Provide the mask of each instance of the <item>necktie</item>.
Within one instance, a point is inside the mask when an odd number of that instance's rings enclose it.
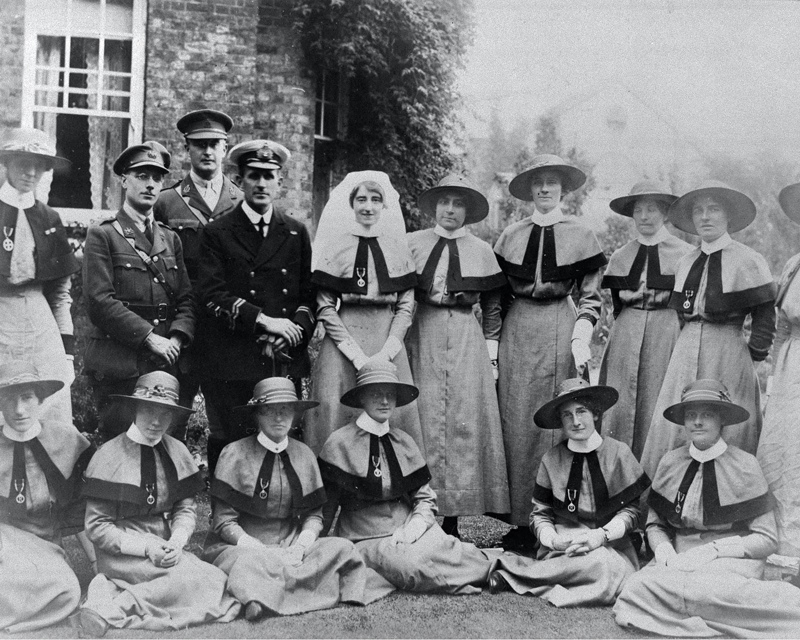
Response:
[[[258,231],[262,238],[265,238],[267,234],[268,224],[265,219],[262,215],[257,224]]]
[[[27,217],[22,209],[18,209],[16,227],[13,233],[13,248],[11,257],[9,282],[14,285],[24,284],[35,279],[36,269],[34,254],[35,246],[35,240]]]
[[[148,241],[152,244],[153,242],[153,232],[150,218],[146,216],[145,221],[145,227],[144,234]]]

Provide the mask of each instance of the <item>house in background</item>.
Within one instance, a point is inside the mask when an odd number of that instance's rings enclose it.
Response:
[[[345,135],[347,89],[335,71],[309,68],[304,61],[297,34],[292,29],[292,0],[1,0],[0,5],[0,127],[31,126],[47,131],[56,140],[59,153],[73,161],[70,170],[42,183],[38,197],[58,209],[66,221],[90,222],[118,209],[122,192],[110,166],[123,148],[152,138],[164,144],[173,155],[169,185],[190,167],[175,122],[185,111],[205,107],[223,110],[235,119],[228,146],[258,136],[281,141],[293,154],[285,172],[282,201],[288,211],[312,227],[328,197],[336,159],[333,142]]]

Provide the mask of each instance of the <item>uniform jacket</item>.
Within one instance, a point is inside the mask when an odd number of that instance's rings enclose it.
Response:
[[[153,229],[154,238],[152,246],[122,209],[115,217],[90,227],[84,248],[83,283],[89,318],[93,325],[89,331],[84,363],[87,372],[101,378],[106,376],[117,379],[133,378],[153,368],[153,362],[146,366],[148,351],[142,344],[151,331],[165,338],[177,332],[184,336],[184,343],[194,338],[195,319],[190,284],[183,260],[182,246],[177,234],[164,226],[156,224]],[[156,282],[142,259],[112,224],[118,220],[125,235],[132,237],[137,248],[150,256],[176,294],[173,302],[162,285]],[[131,310],[130,306],[153,307],[164,304],[162,318],[145,319],[148,314]]]
[[[258,380],[265,377],[284,374],[296,377],[308,375],[309,363],[305,347],[313,331],[315,292],[311,282],[311,246],[308,232],[304,225],[274,208],[266,239],[262,238],[245,214],[240,203],[230,214],[213,220],[205,229],[201,241],[202,260],[196,285],[196,296],[200,304],[203,344],[194,345],[196,349],[206,354],[203,375],[219,379]],[[262,354],[262,346],[256,341],[262,331],[256,327],[256,319],[261,311],[267,316],[290,319],[302,327],[305,334],[303,344],[291,351],[292,362],[283,370]]]
[[[182,180],[171,187],[162,191],[154,207],[155,219],[163,223],[177,233],[181,240],[187,272],[192,283],[196,282],[200,257],[200,241],[201,231],[208,222],[233,210],[243,197],[241,190],[224,175],[219,201],[212,212],[198,190],[191,177],[188,173]],[[197,211],[204,219],[203,223],[193,211]]]

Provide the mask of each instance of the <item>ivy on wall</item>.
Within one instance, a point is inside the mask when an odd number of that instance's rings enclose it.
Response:
[[[341,148],[348,170],[376,169],[388,173],[399,193],[409,228],[416,229],[432,222],[421,220],[415,204],[417,195],[455,168],[458,162],[453,153],[453,144],[458,141],[460,128],[455,114],[461,102],[455,87],[456,72],[463,67],[464,55],[474,36],[471,0],[298,0],[295,9],[295,24],[307,61],[315,67],[337,70],[348,79],[350,87],[347,132]]]

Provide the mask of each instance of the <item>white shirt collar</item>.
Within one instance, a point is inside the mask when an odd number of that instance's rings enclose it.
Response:
[[[647,237],[637,233],[637,240],[641,245],[648,246],[652,246],[656,245],[670,237],[671,235],[665,226],[662,226],[654,235]]]
[[[274,206],[270,204],[269,208],[263,215],[255,211],[247,202],[243,200],[242,205],[243,210],[251,222],[256,226],[262,218],[267,225],[271,222]]]
[[[557,223],[564,221],[566,217],[562,210],[560,205],[559,205],[545,215],[537,210],[534,211],[529,218],[531,222],[540,226],[551,226]]]
[[[145,446],[152,447],[159,443],[163,437],[163,435],[157,442],[153,443],[147,440],[138,428],[134,422],[127,430],[126,434],[132,441],[136,443]]]
[[[381,235],[380,231],[377,227],[380,225],[375,224],[371,226],[365,226],[355,221],[353,227],[353,233],[355,236],[368,238],[371,237],[380,237]]]
[[[701,251],[704,253],[709,255],[726,247],[734,241],[727,232],[717,239],[710,243],[703,241],[701,243]]]
[[[466,235],[466,228],[462,226],[455,230],[451,231],[445,229],[438,224],[434,228],[434,233],[437,235],[446,239],[452,239],[461,238]]]
[[[567,445],[568,449],[574,452],[583,453],[591,452],[596,450],[601,446],[603,439],[596,430],[587,440],[577,441],[569,439]]]
[[[35,196],[33,191],[25,193],[21,193],[7,181],[0,187],[0,200],[13,207],[20,209],[27,209],[33,207],[35,203]]]
[[[289,439],[287,435],[280,443],[276,443],[260,431],[257,435],[257,441],[265,448],[273,453],[278,454],[287,449]]]
[[[144,215],[135,209],[125,201],[122,206],[123,210],[133,221],[136,224],[140,231],[144,231],[145,225],[145,218],[150,218],[151,226],[154,224],[153,209],[151,208],[147,215]]]
[[[388,433],[390,429],[388,420],[382,423],[376,421],[369,416],[366,412],[363,412],[356,420],[356,425],[371,434],[381,437]]]
[[[209,180],[207,180],[201,177],[192,169],[190,171],[190,177],[197,187],[202,188],[206,188],[210,187],[215,193],[220,193],[223,181],[223,174],[220,172]]]
[[[23,433],[17,432],[8,425],[3,425],[2,432],[8,439],[17,442],[26,442],[38,437],[42,430],[41,423],[37,422]]]
[[[690,456],[695,460],[701,463],[705,463],[718,457],[726,451],[728,446],[726,442],[721,437],[716,443],[707,449],[703,450],[698,449],[693,443],[690,442],[689,449]]]

